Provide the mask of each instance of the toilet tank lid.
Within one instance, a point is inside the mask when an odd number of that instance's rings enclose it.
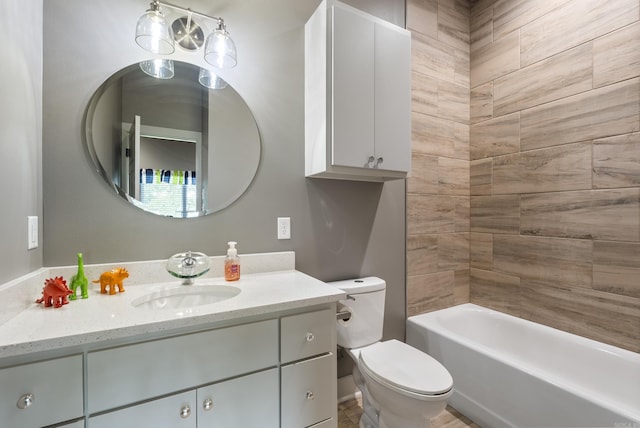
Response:
[[[328,284],[340,289],[349,294],[365,293],[383,290],[386,288],[386,282],[380,278],[374,277],[366,277],[362,278],[352,279],[330,282]]]

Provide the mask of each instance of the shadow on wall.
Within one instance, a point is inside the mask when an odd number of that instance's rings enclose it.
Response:
[[[319,272],[309,273],[326,281],[330,281],[360,276],[359,269],[363,264],[379,204],[384,183],[361,182],[341,180],[307,179],[307,192],[311,215],[316,262]],[[356,213],[356,215],[347,215],[347,213]]]

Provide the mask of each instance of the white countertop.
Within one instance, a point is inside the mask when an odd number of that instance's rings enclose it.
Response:
[[[289,270],[244,274],[238,282],[226,283],[222,277],[209,277],[195,280],[208,284],[232,285],[241,289],[241,293],[225,301],[183,309],[162,309],[136,308],[131,304],[135,299],[159,288],[174,287],[186,287],[178,281],[146,284],[131,281],[130,286],[125,279],[125,292],[112,295],[100,294],[98,284],[89,284],[89,299],[79,298],[60,308],[46,307],[42,304],[30,304],[11,318],[0,324],[0,359],[82,345],[95,344],[105,341],[161,332],[171,330],[203,327],[220,322],[334,302],[346,297],[342,291],[296,270]],[[34,294],[32,302],[40,296]]]

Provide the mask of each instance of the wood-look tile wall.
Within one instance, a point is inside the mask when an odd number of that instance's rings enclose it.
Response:
[[[470,148],[469,144],[470,98],[470,32],[469,28],[470,8],[466,0],[407,0],[407,27],[412,33],[412,94],[413,152],[412,173],[407,182],[408,220],[407,265],[408,279],[407,286],[408,316],[469,301],[470,213]]]
[[[631,350],[640,352],[640,4],[637,0],[480,0],[472,7],[470,21],[470,231],[469,235],[470,301]],[[439,284],[434,292],[434,299],[441,299],[442,288]],[[436,240],[427,248],[437,248]]]

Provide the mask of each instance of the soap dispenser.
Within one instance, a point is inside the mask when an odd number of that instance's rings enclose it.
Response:
[[[240,261],[237,255],[236,242],[230,241],[228,243],[229,247],[227,251],[227,255],[224,262],[224,273],[226,281],[236,281],[240,279]]]

